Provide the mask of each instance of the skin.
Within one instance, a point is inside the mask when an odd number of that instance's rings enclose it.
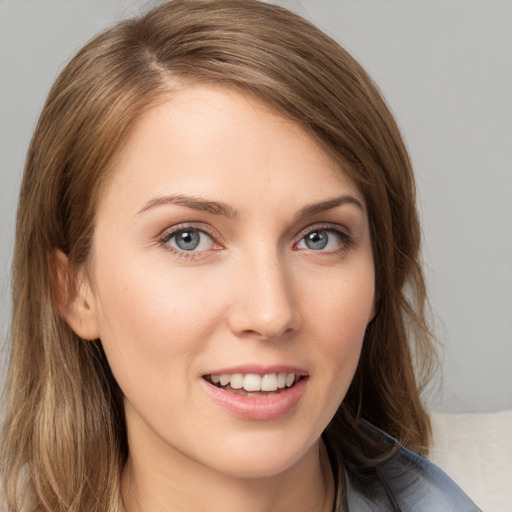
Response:
[[[231,90],[206,86],[180,89],[140,118],[119,154],[99,201],[92,252],[87,267],[78,272],[81,292],[66,314],[70,325],[85,339],[101,339],[113,372],[125,396],[130,455],[123,474],[122,492],[127,511],[162,511],[329,511],[333,501],[333,479],[320,436],[344,397],[356,369],[366,326],[374,314],[374,267],[365,202],[357,187],[304,130],[256,99]],[[261,421],[242,418],[223,408],[205,392],[203,376],[215,369],[244,365],[292,365],[308,372],[304,392],[293,409],[275,419]],[[180,251],[172,235],[177,226],[204,230],[198,250]],[[320,250],[307,247],[304,236],[314,231],[328,238],[328,245]],[[223,208],[200,205],[197,201],[216,201]]]

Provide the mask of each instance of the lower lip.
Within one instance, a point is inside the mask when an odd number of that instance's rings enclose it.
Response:
[[[270,396],[259,395],[251,396],[240,395],[215,386],[203,379],[202,382],[205,390],[214,401],[238,417],[246,420],[265,421],[276,419],[281,417],[292,411],[299,403],[305,391],[306,387],[307,378],[302,378],[293,386],[284,390],[277,394]]]

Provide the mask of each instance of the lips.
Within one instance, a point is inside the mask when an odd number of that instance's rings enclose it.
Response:
[[[293,411],[299,403],[305,391],[308,379],[307,372],[294,368],[281,368],[263,370],[254,368],[249,369],[243,368],[218,371],[203,375],[202,381],[206,392],[217,404],[239,418],[253,420],[270,420],[279,418]]]

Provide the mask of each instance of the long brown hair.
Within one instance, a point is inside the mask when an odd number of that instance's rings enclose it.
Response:
[[[13,273],[12,348],[6,389],[5,418],[0,457],[1,474],[8,510],[15,510],[25,485],[34,495],[35,511],[120,511],[119,480],[127,452],[122,396],[111,373],[99,340],[92,342],[79,339],[59,315],[50,264],[57,248],[65,253],[75,269],[87,261],[93,235],[97,201],[110,165],[136,119],[179,83],[214,83],[241,89],[255,95],[303,127],[340,162],[364,194],[369,214],[376,275],[377,314],[366,332],[361,359],[351,387],[326,432],[331,448],[341,454],[363,443],[365,435],[358,418],[366,418],[410,448],[425,453],[431,428],[419,394],[431,366],[434,350],[425,319],[426,292],[419,261],[420,231],[415,204],[415,187],[410,161],[393,117],[369,76],[344,49],[309,23],[287,10],[254,0],[176,1],[163,4],[140,18],[121,22],[88,43],[67,65],[49,93],[28,152],[19,201]]]

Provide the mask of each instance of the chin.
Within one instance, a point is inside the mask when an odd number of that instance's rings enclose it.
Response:
[[[287,471],[304,460],[307,455],[314,452],[318,442],[318,438],[311,443],[297,440],[295,444],[281,440],[273,442],[267,439],[266,443],[248,441],[242,446],[226,448],[227,455],[217,450],[214,459],[211,463],[221,473],[234,477],[243,479],[274,477]]]

